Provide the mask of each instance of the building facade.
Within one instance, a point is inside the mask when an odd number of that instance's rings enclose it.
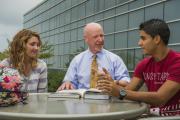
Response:
[[[72,60],[72,55],[76,54],[81,49],[86,49],[87,47],[83,39],[83,28],[86,23],[93,22],[98,22],[103,26],[105,34],[105,48],[121,56],[130,71],[134,71],[133,70],[138,61],[142,59],[143,57],[141,50],[138,46],[138,42],[139,38],[138,29],[139,24],[144,21],[153,18],[157,18],[164,19],[168,24],[171,30],[171,35],[169,45],[176,50],[180,51],[180,42],[179,38],[180,24],[180,15],[178,11],[180,11],[180,0],[44,0],[44,1],[24,15],[24,28],[30,29],[36,31],[40,34],[42,41],[48,41],[49,45],[53,45],[54,51],[54,55],[52,58],[45,60],[49,64],[53,64],[52,69],[62,69],[67,68],[68,64]]]

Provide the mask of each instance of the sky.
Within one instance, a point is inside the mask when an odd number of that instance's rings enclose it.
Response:
[[[0,0],[0,53],[8,47],[7,39],[12,40],[13,36],[20,30],[23,28],[23,15],[36,6],[41,2],[44,0]]]

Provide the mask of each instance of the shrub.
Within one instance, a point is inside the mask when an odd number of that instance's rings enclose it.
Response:
[[[55,92],[61,84],[66,72],[67,71],[59,70],[48,70],[48,92]]]

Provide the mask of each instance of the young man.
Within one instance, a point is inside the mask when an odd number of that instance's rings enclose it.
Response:
[[[96,55],[96,60],[98,65],[98,69],[102,71],[102,67],[106,68],[110,74],[113,79],[117,81],[116,82],[122,85],[126,85],[130,80],[129,76],[128,71],[124,63],[121,58],[113,53],[103,49],[104,41],[104,34],[103,29],[100,24],[96,23],[88,23],[84,28],[84,39],[88,46],[88,49],[74,57],[74,59],[72,60],[67,72],[64,78],[63,83],[58,89],[58,90],[67,89],[76,89],[83,88],[87,89],[90,88],[90,82],[91,74],[90,76],[91,70],[91,64],[93,60],[93,56]]]
[[[157,19],[152,19],[143,23],[139,26],[140,34],[140,39],[138,43],[142,49],[144,54],[151,55],[139,62],[135,69],[134,74],[130,83],[130,84],[123,88],[115,84],[114,83],[109,75],[108,71],[104,70],[105,74],[99,74],[102,80],[98,80],[98,88],[114,96],[116,96],[123,100],[123,98],[127,99],[144,102],[151,105],[150,112],[159,115],[163,116],[180,115],[180,54],[172,50],[167,46],[169,41],[170,31],[167,24],[163,20]],[[148,92],[137,91],[144,81],[148,89]]]

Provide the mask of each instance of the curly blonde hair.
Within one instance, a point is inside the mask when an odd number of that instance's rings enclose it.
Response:
[[[8,55],[10,55],[10,59],[12,66],[16,68],[19,72],[24,74],[25,69],[25,65],[26,61],[25,62],[26,52],[26,45],[29,39],[33,37],[37,37],[39,41],[41,47],[42,42],[41,42],[39,34],[30,30],[24,29],[20,31],[14,36],[12,43],[11,41],[9,49],[10,54]],[[37,58],[33,58],[35,59],[32,59],[31,63],[31,67],[34,68],[37,66]]]

